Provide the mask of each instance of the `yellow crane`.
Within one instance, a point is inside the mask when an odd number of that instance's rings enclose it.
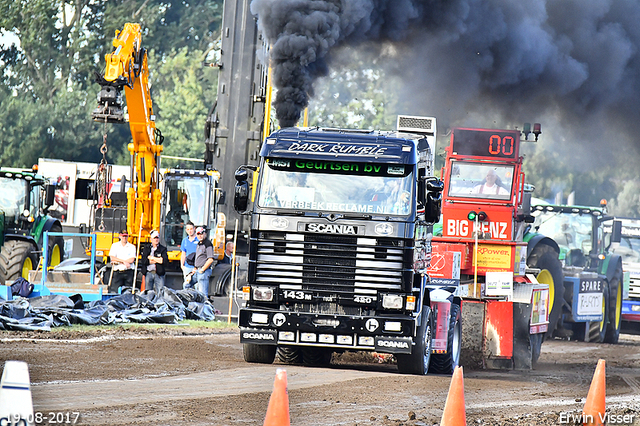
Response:
[[[141,46],[141,32],[140,25],[136,23],[126,23],[122,31],[117,31],[113,43],[114,51],[105,55],[105,72],[96,76],[101,88],[98,98],[98,108],[91,114],[95,121],[107,123],[122,123],[128,120],[124,115],[122,90],[124,89],[127,103],[128,119],[133,141],[127,145],[131,156],[132,180],[136,184],[126,190],[126,228],[131,236],[140,236],[142,241],[148,241],[149,232],[160,227],[161,193],[159,186],[159,172],[157,166],[158,158],[162,151],[162,135],[156,128],[149,88],[149,74],[147,62],[147,51]],[[95,223],[98,231],[97,251],[103,251],[105,257],[112,242],[112,233],[117,233],[119,229],[107,229],[104,223],[105,209],[116,208],[114,204],[105,194],[101,194],[104,201],[103,210],[96,212]],[[105,143],[101,149],[106,154],[106,132]],[[106,215],[109,219],[117,216],[112,213]],[[112,220],[112,225],[117,226],[118,220]],[[107,165],[104,161],[101,170]]]

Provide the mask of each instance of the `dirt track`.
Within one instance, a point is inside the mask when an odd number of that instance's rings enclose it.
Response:
[[[79,424],[140,425],[201,425],[262,424],[277,367],[287,369],[291,419],[291,425],[431,425],[439,423],[451,378],[443,376],[422,377],[399,375],[394,364],[375,364],[362,354],[335,356],[331,368],[248,364],[243,361],[238,332],[234,329],[219,331],[171,326],[152,326],[141,330],[54,334],[40,333],[0,332],[0,362],[11,359],[27,361],[30,369],[34,407],[37,412],[80,412]],[[600,345],[556,340],[544,343],[538,367],[532,371],[464,371],[464,378],[467,424],[500,425],[521,424],[542,425],[575,424],[572,416],[580,415],[598,358],[606,359],[607,383],[607,409],[616,419],[633,418],[633,422],[615,423],[640,425],[640,337],[623,335],[619,345]]]

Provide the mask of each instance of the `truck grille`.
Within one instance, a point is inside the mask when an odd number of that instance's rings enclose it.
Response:
[[[256,272],[256,282],[260,283],[279,284],[282,289],[305,290],[324,292],[375,295],[379,292],[403,291],[403,265],[404,251],[412,249],[404,246],[404,241],[399,239],[317,234],[311,234],[276,232],[260,232],[258,238]]]

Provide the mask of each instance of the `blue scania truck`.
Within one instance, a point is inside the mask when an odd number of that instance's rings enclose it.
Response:
[[[436,120],[429,117],[399,116],[397,131],[389,132],[324,128],[284,128],[269,135],[262,145],[259,167],[243,166],[237,169],[234,208],[251,216],[248,270],[248,283],[243,289],[244,305],[238,313],[245,361],[271,364],[275,360],[316,365],[329,364],[333,352],[370,351],[395,354],[400,372],[426,375],[433,357],[442,357],[447,361],[433,363],[449,372],[459,358],[459,339],[453,339],[454,330],[459,330],[459,322],[449,329],[448,349],[432,355],[432,340],[437,322],[430,306],[433,292],[426,271],[430,263],[432,226],[439,219],[442,182],[433,177]],[[442,297],[451,302],[454,295],[445,292]]]

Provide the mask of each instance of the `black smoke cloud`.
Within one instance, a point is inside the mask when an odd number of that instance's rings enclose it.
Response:
[[[328,73],[335,53],[364,46],[378,46],[381,55],[385,46],[393,45],[395,54],[385,58],[405,83],[397,89],[413,110],[404,113],[427,114],[451,124],[466,120],[465,125],[491,126],[482,119],[499,117],[501,124],[512,124],[544,117],[555,126],[568,130],[562,138],[599,139],[605,143],[593,145],[595,150],[610,150],[606,142],[615,128],[616,137],[633,141],[640,130],[640,60],[640,2],[633,0],[340,0],[333,1],[304,0],[252,0],[251,11],[257,16],[259,28],[271,44],[271,63],[274,68],[274,84],[278,90],[274,104],[281,127],[294,126],[314,93],[314,82]]]

